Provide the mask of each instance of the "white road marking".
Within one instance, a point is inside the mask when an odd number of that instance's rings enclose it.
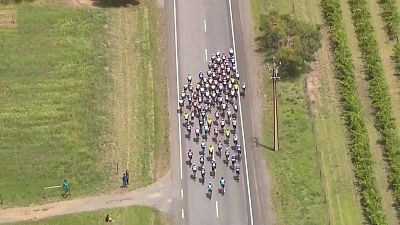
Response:
[[[179,74],[178,59],[178,55],[177,36],[177,29],[176,10],[176,1],[174,0],[174,28],[175,54],[176,73],[177,91],[177,95],[178,107],[179,105],[179,86],[180,88],[179,81]],[[178,114],[178,127],[179,143],[180,163],[180,175],[181,181],[183,178],[183,173],[182,156],[181,129],[180,124],[181,126],[181,116],[182,115]]]
[[[248,173],[248,167],[247,162],[246,149],[244,133],[243,124],[242,113],[240,97],[241,99],[240,95],[238,99],[239,99],[240,117],[240,123],[242,131],[243,147],[245,166],[246,167],[247,187],[249,203],[250,219],[250,224],[253,225],[254,223],[253,218],[252,205],[250,191]],[[235,60],[237,64],[236,48],[235,44],[235,40],[233,24],[232,11],[232,7],[231,0],[229,0],[229,6],[230,18],[231,26],[232,38],[234,54]]]
[[[184,218],[184,209],[182,209],[181,216],[183,220]]]
[[[205,60],[207,63],[208,59],[208,52],[206,48],[205,50]]]
[[[183,200],[183,189],[181,189],[181,197]]]
[[[216,217],[219,218],[219,214],[218,201],[216,201]]]
[[[204,31],[207,32],[207,23],[205,19],[204,20]]]

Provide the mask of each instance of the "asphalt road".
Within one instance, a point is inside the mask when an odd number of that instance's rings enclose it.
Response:
[[[252,142],[253,138],[252,122],[251,118],[249,96],[241,99],[241,107],[244,111],[243,115],[238,117],[239,139],[243,152],[240,162],[241,173],[239,182],[229,165],[224,164],[224,157],[214,156],[217,162],[217,170],[215,178],[209,174],[211,170],[210,162],[206,161],[205,166],[207,174],[203,184],[199,172],[194,180],[191,169],[187,159],[187,151],[191,148],[194,152],[193,163],[199,165],[200,142],[196,143],[193,138],[193,130],[190,139],[185,135],[187,130],[183,126],[183,118],[178,115],[175,124],[171,124],[171,145],[179,150],[171,155],[172,177],[174,189],[171,193],[174,199],[173,204],[174,224],[227,224],[231,225],[262,224],[266,223],[264,210],[267,199],[262,199],[260,187],[260,178],[265,176],[257,176],[256,161],[257,156],[254,152],[254,144],[245,142]],[[168,57],[175,60],[169,67],[170,98],[177,100],[177,95],[182,89],[188,73],[192,74],[195,83],[198,79],[198,71],[207,71],[207,63],[210,59],[211,54],[218,50],[227,54],[230,47],[235,48],[237,54],[238,68],[241,75],[241,80],[247,81],[244,51],[241,35],[241,24],[239,16],[239,3],[235,0],[171,0],[166,2],[167,16],[167,29],[170,33],[168,43],[169,48]],[[219,191],[219,180],[222,175],[226,181],[226,192],[223,196]],[[212,199],[206,196],[208,182],[212,182],[214,189]],[[216,143],[209,137],[205,144],[212,144],[216,147]],[[177,103],[171,105],[170,112],[176,112]],[[263,167],[265,173],[265,161],[258,166]],[[209,156],[206,149],[205,155]],[[223,139],[221,134],[219,139]],[[231,154],[235,153],[231,149]]]

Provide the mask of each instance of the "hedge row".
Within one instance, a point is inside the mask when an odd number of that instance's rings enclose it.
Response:
[[[343,23],[342,13],[339,0],[322,0],[323,13],[327,24],[330,29],[330,38],[335,59],[335,71],[341,85],[340,90],[343,113],[349,137],[349,147],[351,151],[353,164],[354,164],[356,177],[361,197],[361,202],[363,207],[364,213],[368,218],[371,224],[376,225],[384,225],[388,224],[386,217],[383,212],[382,207],[381,197],[377,187],[376,178],[373,169],[373,163],[369,149],[369,142],[368,133],[364,121],[362,106],[358,95],[353,61],[351,53],[348,46],[347,36],[344,30]]]
[[[371,24],[370,18],[370,14],[368,10],[366,0],[348,0],[352,11],[354,23],[360,47],[365,65],[365,69],[370,81],[369,91],[376,114],[375,125],[381,134],[385,143],[385,148],[391,171],[389,175],[389,182],[394,191],[394,194],[397,202],[400,203],[400,138],[396,131],[395,119],[393,114],[388,87],[384,77],[383,69],[377,42],[374,36],[374,30]]]
[[[382,16],[384,21],[386,25],[386,29],[388,36],[389,34],[390,39],[393,39],[397,37],[398,32],[398,28],[400,24],[400,16],[397,9],[396,5],[396,0],[380,0],[380,4],[382,8],[383,11]]]

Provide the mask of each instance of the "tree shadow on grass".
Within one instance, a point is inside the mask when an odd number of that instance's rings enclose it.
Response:
[[[135,6],[140,4],[141,3],[137,0],[93,0],[93,5],[98,7],[107,8],[113,8]]]

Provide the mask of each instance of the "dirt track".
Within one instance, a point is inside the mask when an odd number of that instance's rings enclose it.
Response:
[[[114,193],[78,199],[64,201],[34,206],[4,209],[0,209],[0,223],[11,223],[20,221],[35,220],[42,219],[48,217],[80,212],[97,210],[107,208],[125,207],[133,205],[144,205],[156,208],[163,212],[169,213],[171,207],[170,188],[171,190],[170,173],[169,171],[166,175],[154,184],[144,188],[129,192],[119,191]]]

